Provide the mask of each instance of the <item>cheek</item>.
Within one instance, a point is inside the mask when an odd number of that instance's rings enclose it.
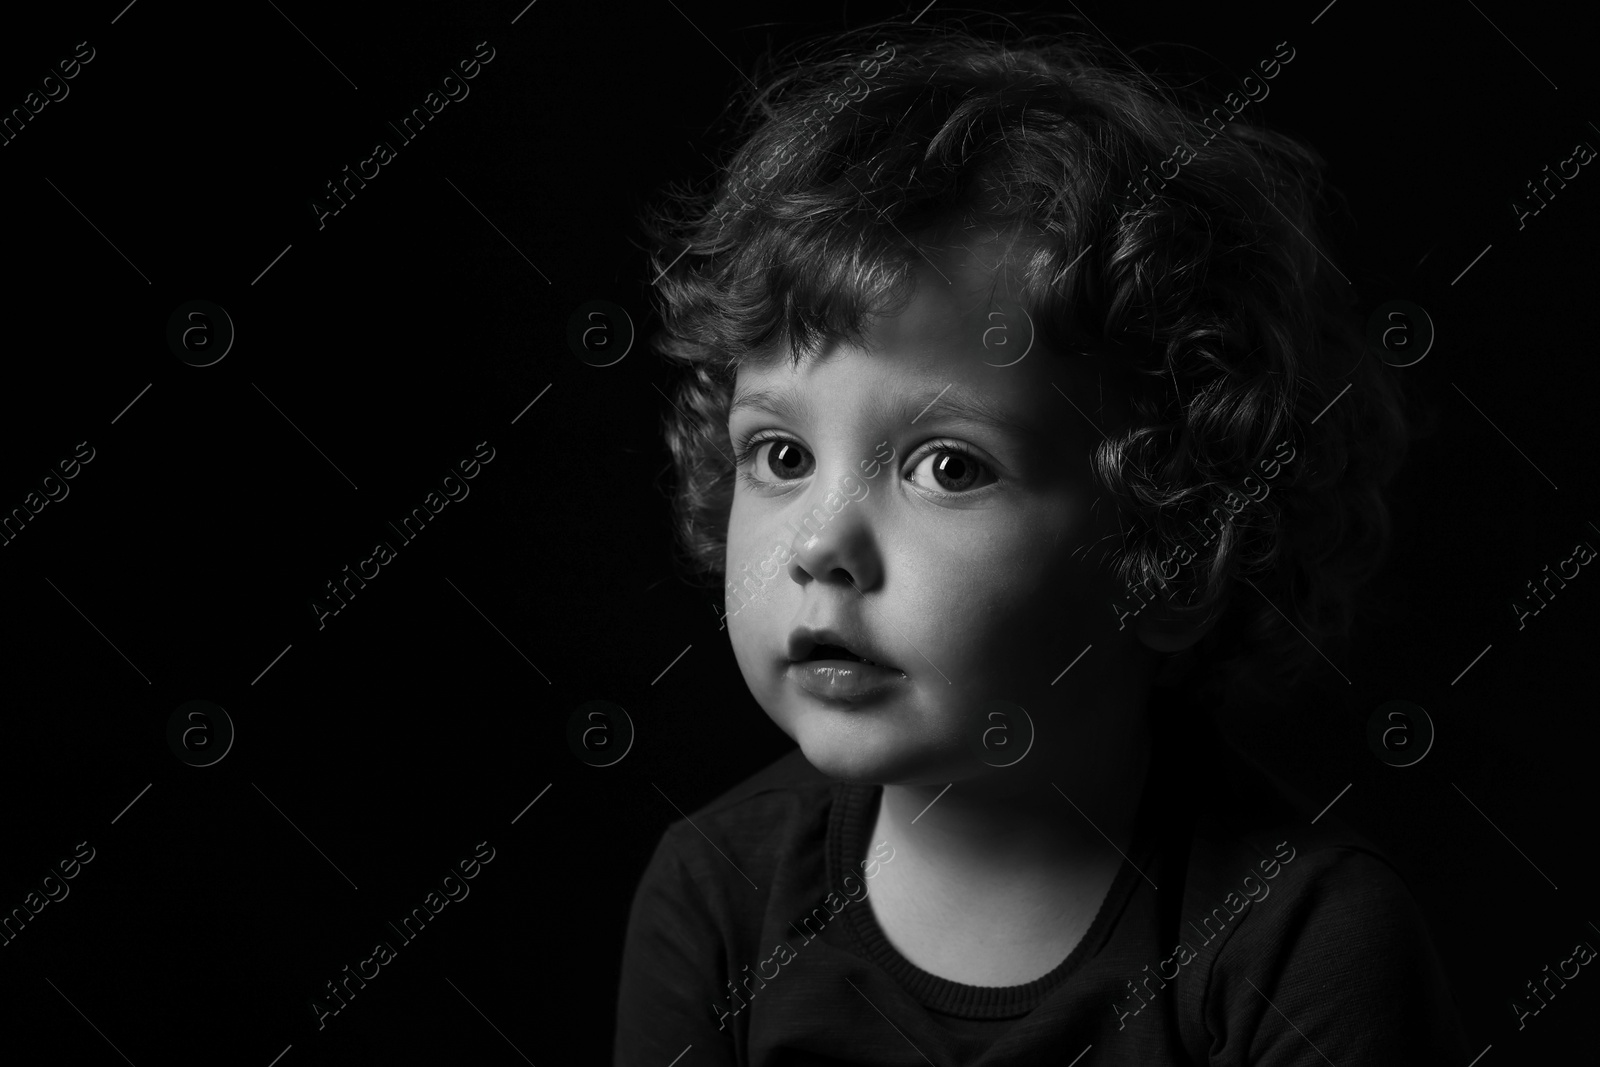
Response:
[[[1095,536],[1087,533],[1088,507],[1068,495],[1004,515],[976,513],[952,530],[952,523],[913,523],[904,534],[911,539],[896,560],[908,578],[907,603],[910,617],[930,619],[930,641],[944,647],[952,658],[981,657],[987,662],[1012,664],[1039,659],[1044,649],[1059,649],[1061,642],[1086,631],[1098,620],[1094,608],[1109,614],[1110,586],[1088,552],[1072,553]]]
[[[759,536],[761,532],[752,508],[742,493],[736,492],[729,517],[726,541],[726,552],[724,561],[727,579],[736,581],[742,565],[748,564],[753,571],[771,552],[772,544],[762,544]]]
[[[771,615],[770,606],[757,601],[745,601],[742,607],[737,599],[729,597],[725,610],[731,613],[726,618],[729,642],[741,674],[752,694],[763,707],[768,707],[768,688],[772,685],[769,639],[762,625],[763,615]]]
[[[780,591],[785,567],[780,564],[772,575],[764,580],[760,577],[762,570],[773,572],[771,561],[776,540],[769,529],[765,529],[749,507],[736,495],[730,514],[724,562],[725,583],[717,595],[723,606],[730,643],[747,681],[753,681],[752,673],[759,658],[771,652],[763,643],[772,640],[768,632],[777,615],[774,611],[775,595]],[[754,594],[746,582],[746,578],[753,578],[761,587]],[[732,582],[740,595],[728,592],[726,582]]]
[[[751,615],[756,608],[752,608],[747,611],[741,610],[729,616],[727,620],[730,644],[741,669],[748,681],[754,664],[755,638]]]

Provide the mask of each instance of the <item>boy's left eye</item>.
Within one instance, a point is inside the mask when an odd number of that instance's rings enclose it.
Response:
[[[939,493],[962,493],[986,486],[997,480],[989,468],[968,451],[943,444],[927,454],[918,462],[910,477],[915,482],[920,475],[931,478],[935,484],[922,486]]]

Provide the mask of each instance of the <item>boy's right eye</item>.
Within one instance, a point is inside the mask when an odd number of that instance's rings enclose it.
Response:
[[[751,439],[737,457],[740,477],[749,484],[764,486],[794,481],[806,477],[814,469],[815,459],[803,446],[787,438],[768,437]]]

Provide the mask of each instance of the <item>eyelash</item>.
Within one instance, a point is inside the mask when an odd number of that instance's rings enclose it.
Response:
[[[746,470],[762,445],[774,442],[789,443],[804,448],[799,442],[788,436],[776,433],[762,434],[758,432],[740,442],[735,442],[735,453],[736,473],[740,482],[749,487],[759,489],[770,489],[775,483],[759,480]],[[937,439],[928,443],[925,448],[913,454],[912,470],[927,456],[942,453],[951,453],[995,476],[993,469],[969,448],[955,441]],[[986,487],[958,492],[930,490],[946,496],[968,496]]]
[[[753,458],[761,445],[773,441],[788,441],[793,440],[779,435],[771,435],[763,436],[758,433],[738,442],[734,442],[735,451],[734,462],[742,475],[744,469]]]

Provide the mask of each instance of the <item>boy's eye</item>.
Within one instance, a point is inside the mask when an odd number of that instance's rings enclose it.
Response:
[[[969,451],[953,444],[942,443],[935,446],[916,463],[907,478],[925,490],[943,494],[960,494],[984,487],[998,480],[985,464]],[[816,467],[815,456],[795,441],[783,438],[760,438],[752,441],[742,449],[736,459],[741,468],[749,464],[749,474],[741,473],[741,478],[750,484],[770,486],[800,480],[810,475]]]
[[[920,460],[912,472],[911,479],[915,483],[920,475],[929,478],[936,484],[921,483],[923,488],[946,493],[960,493],[984,486],[996,480],[994,476],[981,461],[968,452],[945,444],[929,453]]]
[[[750,454],[754,461],[752,465],[752,477],[759,482],[769,482],[773,480],[780,482],[797,480],[810,474],[815,465],[815,460],[807,450],[793,441],[781,439],[768,439],[756,442],[751,447]]]

